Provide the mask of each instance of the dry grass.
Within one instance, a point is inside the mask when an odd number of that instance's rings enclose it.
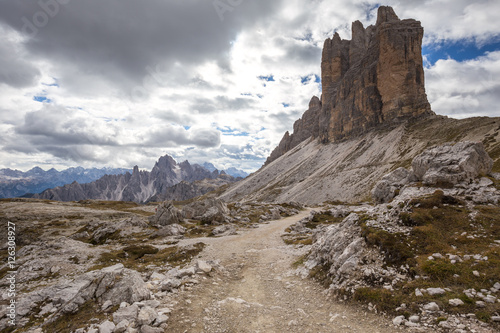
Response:
[[[413,227],[408,237],[402,234],[392,234],[382,230],[362,226],[364,237],[370,245],[378,247],[385,256],[385,264],[397,269],[403,265],[409,265],[411,277],[418,276],[422,277],[398,285],[396,290],[392,292],[376,287],[359,289],[354,296],[356,300],[367,303],[377,304],[378,308],[395,314],[394,309],[402,303],[415,307],[425,302],[434,301],[448,312],[455,313],[475,313],[478,318],[488,321],[489,316],[500,311],[500,304],[487,304],[485,309],[479,310],[472,301],[462,291],[473,288],[478,290],[491,288],[495,282],[500,282],[500,249],[493,241],[500,239],[500,206],[477,206],[478,215],[473,222],[469,216],[470,211],[461,205],[460,200],[442,195],[442,191],[436,191],[433,195],[412,201],[412,212],[401,217],[404,224]],[[431,260],[427,258],[435,253],[453,254],[461,256],[478,254],[488,257],[487,262],[473,259],[452,264],[448,258]],[[430,296],[426,294],[418,299],[414,294],[416,288],[428,288],[430,287],[450,288],[451,292],[438,296]],[[465,305],[458,307],[448,306],[448,300],[453,298],[463,299]],[[480,271],[480,277],[474,276],[473,271]]]
[[[159,266],[164,266],[167,264],[174,266],[184,265],[188,263],[197,255],[202,251],[205,245],[204,243],[197,243],[192,246],[184,247],[172,246],[161,250],[155,247],[148,245],[138,245],[128,246],[120,250],[103,253],[98,260],[97,264],[89,270],[95,270],[121,263],[127,268],[136,270],[141,272],[145,270],[147,266],[153,264]]]

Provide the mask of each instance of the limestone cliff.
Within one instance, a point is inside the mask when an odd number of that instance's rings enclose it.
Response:
[[[422,60],[422,47],[423,29],[419,21],[411,19],[400,20],[391,7],[380,6],[376,24],[365,29],[360,21],[352,23],[352,40],[342,40],[337,33],[325,41],[323,51],[321,67],[322,89],[321,101],[314,96],[302,118],[295,123],[293,135],[287,133],[268,159],[266,165],[296,146],[301,142],[310,137],[318,139],[323,143],[341,141],[361,134],[380,125],[393,125],[410,118],[424,116],[433,114],[425,92],[424,75]]]

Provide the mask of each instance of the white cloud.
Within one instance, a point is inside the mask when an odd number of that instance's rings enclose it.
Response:
[[[287,131],[307,108],[310,98],[321,93],[315,77],[320,75],[321,50],[325,39],[338,31],[343,38],[350,38],[351,21],[359,20],[366,25],[375,23],[377,0],[332,0],[246,1],[225,14],[222,23],[210,1],[195,0],[178,3],[153,0],[149,7],[131,0],[120,0],[120,15],[114,15],[117,0],[106,2],[92,0],[68,5],[32,41],[19,34],[21,15],[31,17],[38,6],[21,6],[16,2],[0,2],[0,63],[0,73],[13,72],[0,78],[0,127],[4,134],[0,140],[0,167],[30,168],[35,165],[72,166],[76,165],[130,167],[136,163],[142,168],[150,168],[158,157],[166,153],[195,162],[208,161],[225,168],[233,166],[252,171],[258,168]],[[499,54],[495,52],[485,57],[462,63],[451,60],[443,60],[426,69],[427,93],[436,113],[461,117],[472,115],[499,115],[495,105],[499,105]],[[421,21],[425,29],[425,42],[468,40],[480,44],[500,35],[500,28],[495,14],[500,12],[498,1],[434,0],[403,1],[388,0],[387,5],[393,5],[400,18],[414,18]],[[50,106],[33,101],[33,96],[45,96],[53,102]],[[217,129],[229,129],[244,135],[238,136],[222,133]],[[264,81],[258,76],[272,76],[275,81]],[[5,48],[15,51],[5,57]]]
[[[463,118],[473,116],[499,116],[500,76],[500,50],[472,60],[461,62],[451,59],[437,61],[435,65],[426,69],[427,90],[428,98],[434,111],[439,114],[448,115],[459,118]]]

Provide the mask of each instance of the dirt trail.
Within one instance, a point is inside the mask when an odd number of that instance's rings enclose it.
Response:
[[[307,215],[310,211],[305,211],[298,215],[263,225],[258,228],[231,237],[195,239],[208,245],[201,255],[202,259],[211,260],[219,259],[224,268],[185,293],[180,294],[177,300],[178,304],[170,318],[168,332],[231,332],[238,333],[249,332],[256,333],[309,332],[313,333],[326,332],[399,332],[388,319],[366,312],[358,307],[353,307],[328,298],[324,293],[324,289],[316,283],[308,279],[303,280],[291,274],[291,266],[303,251],[284,244],[280,236],[284,229]],[[191,242],[187,240],[181,244]]]

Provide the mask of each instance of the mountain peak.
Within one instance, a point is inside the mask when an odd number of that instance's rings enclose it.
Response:
[[[312,98],[308,109],[299,120],[295,122],[293,134],[284,136],[278,147],[274,150],[266,162],[266,165],[307,139],[313,137],[323,143],[342,141],[365,133],[381,125],[397,124],[412,118],[433,115],[425,91],[422,51],[423,29],[419,21],[411,20],[400,20],[391,7],[381,6],[378,11],[377,25],[365,28],[359,20],[352,23],[352,40],[342,40],[337,32],[331,39],[325,40],[321,62],[322,94],[321,101],[316,97]]]
[[[382,24],[386,22],[395,21],[399,21],[399,17],[396,14],[393,8],[389,6],[380,6],[378,9],[377,20],[376,24],[377,26]]]

